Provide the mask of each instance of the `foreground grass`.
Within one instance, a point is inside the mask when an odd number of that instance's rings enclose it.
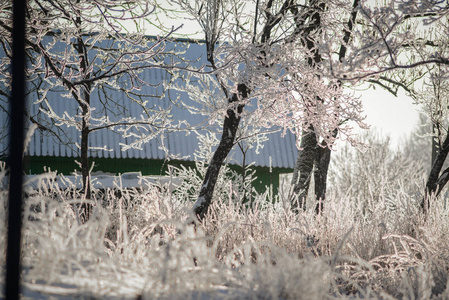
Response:
[[[123,190],[119,195],[109,190],[100,198],[92,200],[94,207],[93,216],[84,225],[80,222],[77,210],[83,196],[73,191],[61,191],[48,180],[41,184],[42,189],[26,199],[23,250],[23,280],[25,297],[55,298],[178,299],[358,299],[449,299],[448,281],[449,235],[448,211],[440,201],[434,201],[429,215],[424,219],[418,209],[417,200],[400,189],[365,199],[355,198],[349,193],[342,196],[329,196],[323,215],[315,216],[312,210],[297,215],[290,213],[288,200],[281,197],[275,204],[267,203],[265,196],[259,196],[251,209],[238,206],[238,193],[233,190],[232,182],[227,182],[228,197],[217,197],[207,220],[193,228],[190,212],[191,203],[180,195],[156,187],[145,191]],[[0,196],[0,216],[6,220],[5,204],[7,193],[3,191]],[[1,224],[1,250],[5,249],[5,226]],[[1,253],[1,264],[5,264],[5,254]]]

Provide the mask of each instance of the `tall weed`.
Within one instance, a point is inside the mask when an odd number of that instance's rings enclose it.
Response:
[[[364,189],[333,190],[328,195],[323,213],[317,216],[312,209],[296,214],[290,211],[288,202],[280,196],[274,196],[274,201],[267,201],[268,194],[254,194],[251,206],[242,205],[240,189],[235,181],[223,175],[209,215],[200,223],[193,225],[191,191],[201,175],[185,169],[171,172],[189,172],[192,186],[184,182],[176,191],[162,185],[143,190],[117,188],[113,190],[98,191],[91,201],[94,206],[93,216],[85,223],[80,222],[77,207],[86,199],[73,187],[63,189],[56,184],[54,173],[45,174],[33,183],[34,189],[26,189],[23,241],[23,280],[25,296],[46,298],[61,297],[176,299],[331,299],[339,298],[362,299],[447,299],[449,295],[447,287],[449,250],[448,208],[441,199],[434,199],[428,217],[422,216],[418,208],[418,198],[411,187],[423,187],[420,178],[402,185],[401,178],[388,177]],[[3,188],[0,192],[0,216],[6,216],[7,191]],[[0,242],[5,245],[5,224],[1,223]],[[5,262],[4,252],[0,261]]]

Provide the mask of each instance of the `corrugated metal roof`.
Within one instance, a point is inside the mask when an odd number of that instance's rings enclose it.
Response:
[[[141,149],[131,149],[124,151],[120,144],[130,145],[132,138],[126,138],[117,128],[92,132],[89,137],[89,148],[102,148],[106,147],[110,150],[89,150],[90,157],[123,158],[164,159],[168,156],[161,148],[163,143],[168,150],[170,154],[186,160],[193,160],[195,151],[199,149],[198,134],[202,134],[207,130],[217,133],[220,139],[221,129],[218,125],[208,125],[207,116],[192,113],[179,105],[172,105],[172,114],[174,121],[187,121],[190,125],[206,124],[206,128],[197,131],[190,134],[186,131],[168,131],[144,144]],[[43,103],[39,105],[34,103],[36,99],[31,93],[29,108],[30,113],[54,132],[56,136],[45,131],[36,130],[28,146],[28,155],[35,156],[79,157],[78,150],[75,144],[80,144],[80,133],[74,126],[70,127],[53,122],[39,110]],[[256,147],[249,150],[246,155],[246,163],[255,162],[255,166],[293,168],[297,154],[296,141],[295,137],[292,133],[288,132],[283,136],[280,131],[268,134],[268,139],[256,154]],[[93,118],[106,115],[113,121],[125,116],[140,118],[142,114],[142,108],[118,91],[109,91],[109,98],[122,106],[106,111],[101,111],[100,97],[94,92],[91,99],[92,107],[98,107],[92,114]],[[162,86],[150,87],[145,86],[139,93],[146,94],[159,94],[163,97],[148,99],[150,104],[156,107],[167,108],[171,103],[170,98],[179,97],[180,102],[196,105],[185,93],[172,91],[168,93],[162,93]],[[75,100],[69,97],[63,96],[63,92],[48,92],[48,102],[56,114],[62,116],[66,111],[69,116],[75,115],[79,109]],[[182,57],[192,61],[197,60],[197,64],[204,64],[205,52],[205,45],[192,43]],[[144,81],[158,84],[164,77],[165,71],[155,68],[145,70],[141,77]],[[235,146],[228,158],[228,162],[234,164],[242,164],[243,155],[239,147]],[[6,147],[7,139],[3,139],[0,143],[0,150]],[[6,114],[0,111],[0,118],[6,118]],[[219,125],[223,122],[215,122]]]

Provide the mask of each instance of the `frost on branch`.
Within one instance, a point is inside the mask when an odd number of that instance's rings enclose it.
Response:
[[[146,1],[137,0],[127,1],[74,1],[70,0],[54,1],[27,1],[27,28],[26,41],[29,60],[27,72],[30,76],[28,93],[32,102],[28,116],[31,122],[38,124],[38,130],[43,133],[53,135],[58,143],[79,145],[79,153],[85,191],[89,191],[88,180],[88,159],[90,143],[89,138],[96,130],[111,130],[122,133],[128,141],[127,146],[138,148],[159,134],[171,124],[170,107],[157,102],[164,92],[163,82],[171,77],[165,71],[173,68],[182,61],[173,59],[177,53],[176,49],[167,47],[166,40],[175,29],[158,38],[149,38],[144,35],[144,27],[149,24],[147,18],[155,9]],[[7,66],[11,53],[11,6],[6,2],[1,4],[0,23],[1,48],[2,54],[0,64],[2,72],[0,79],[2,92],[1,97],[7,96],[10,83],[10,75]],[[152,70],[157,70],[162,76],[153,79],[149,76]],[[68,133],[70,128],[76,128],[80,136],[72,136]],[[141,118],[131,117],[138,115],[134,110],[139,110]]]
[[[354,82],[371,78],[377,79],[384,77],[387,72],[405,72],[429,64],[449,64],[448,56],[443,53],[437,51],[438,46],[446,44],[449,27],[445,19],[449,13],[448,5],[441,1],[413,1],[393,0],[382,6],[363,1],[358,10],[360,18],[353,31],[352,41],[348,46],[348,54],[343,64],[338,62],[338,57],[332,54],[330,48],[326,51],[331,67],[331,73],[338,78],[345,81],[349,80]],[[420,78],[416,75],[415,80]]]

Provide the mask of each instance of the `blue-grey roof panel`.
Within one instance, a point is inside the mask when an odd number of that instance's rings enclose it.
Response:
[[[202,126],[195,132],[168,130],[142,145],[140,149],[123,150],[122,144],[129,145],[135,138],[125,137],[119,126],[109,129],[102,129],[91,133],[89,137],[90,157],[124,158],[167,159],[167,154],[161,149],[162,143],[168,150],[170,155],[187,160],[193,160],[195,151],[199,150],[199,140],[196,132],[204,134],[207,130],[218,134],[218,140],[221,135],[221,121],[209,123],[207,115],[195,114],[180,105],[181,102],[201,109],[201,105],[189,99],[187,93],[174,90],[164,92],[161,84],[153,87],[145,86],[137,93],[155,95],[160,97],[147,97],[149,107],[160,109],[172,107],[173,124],[184,121],[193,126]],[[75,100],[67,96],[61,87],[60,91],[48,92],[47,99],[49,106],[45,102],[37,103],[35,93],[31,93],[28,100],[30,115],[35,116],[36,120],[49,130],[43,130],[37,129],[31,139],[27,149],[29,156],[46,156],[79,157],[80,133],[74,124],[68,126],[62,122],[51,120],[42,111],[51,108],[58,117],[68,119],[78,114],[78,122],[80,111]],[[268,134],[268,139],[257,154],[256,147],[250,149],[246,155],[246,163],[255,162],[255,166],[267,166],[289,168],[293,168],[297,153],[296,143],[294,135],[288,131],[284,137],[280,131]],[[107,90],[108,101],[118,103],[110,106],[108,110],[101,109],[104,98],[99,97],[97,92],[93,92],[91,96],[91,106],[97,108],[91,112],[94,119],[103,116],[107,116],[113,121],[119,120],[123,117],[131,117],[139,119],[145,115],[141,107],[118,90]],[[199,64],[205,64],[205,45],[192,43],[183,54],[183,58]],[[163,82],[167,74],[164,70],[153,68],[145,70],[142,76],[142,80],[156,84]],[[229,155],[228,162],[235,164],[241,164],[244,156],[238,146],[234,146],[233,152]],[[3,138],[0,142],[0,151],[6,149],[8,140]],[[0,119],[8,118],[4,111],[0,111]],[[166,48],[175,47],[177,43],[171,43]],[[132,131],[137,134],[142,134],[137,131]],[[181,81],[182,77],[175,80]]]

